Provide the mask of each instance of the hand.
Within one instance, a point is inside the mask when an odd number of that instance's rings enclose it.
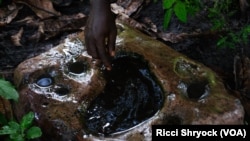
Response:
[[[115,44],[116,40],[117,30],[115,22],[115,17],[114,13],[112,13],[110,5],[111,2],[114,2],[111,0],[91,0],[91,7],[89,16],[85,30],[85,42],[88,54],[92,56],[93,59],[100,59],[107,69],[107,70],[111,70],[111,59],[115,54]]]

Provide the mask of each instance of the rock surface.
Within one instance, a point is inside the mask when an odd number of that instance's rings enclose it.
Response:
[[[83,33],[74,34],[68,37],[65,42],[38,56],[27,60],[21,63],[14,72],[14,80],[20,94],[20,99],[14,106],[16,116],[20,119],[23,115],[29,111],[35,112],[36,116],[36,122],[43,130],[43,136],[41,140],[58,140],[62,141],[77,140],[107,140],[111,139],[128,140],[151,140],[151,125],[166,124],[188,125],[205,124],[213,125],[224,124],[243,124],[244,118],[244,110],[240,101],[236,98],[228,94],[220,78],[211,70],[202,64],[194,61],[179,53],[162,43],[139,32],[119,22],[117,23],[119,31],[117,41],[117,55],[121,52],[134,53],[142,55],[144,60],[148,62],[148,67],[155,77],[157,82],[162,87],[164,100],[162,107],[151,117],[131,128],[108,136],[96,136],[89,134],[83,125],[83,119],[82,115],[87,109],[91,102],[102,92],[107,82],[102,71],[91,59],[86,53],[84,46],[84,37]],[[70,73],[70,65],[76,62],[83,62],[83,73],[79,73],[79,69],[74,73]],[[46,79],[40,79],[41,76]]]

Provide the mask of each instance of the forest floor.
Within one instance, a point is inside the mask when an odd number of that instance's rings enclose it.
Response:
[[[120,6],[129,9],[129,7],[136,7],[137,9],[128,16],[151,31],[145,30],[144,32],[155,38],[156,38],[163,42],[175,50],[187,56],[192,59],[202,63],[218,74],[223,80],[226,88],[231,92],[237,93],[238,90],[235,86],[235,57],[239,55],[250,57],[250,50],[249,46],[240,46],[233,48],[226,47],[224,48],[218,48],[216,45],[218,38],[217,33],[207,32],[211,27],[210,21],[204,17],[205,12],[204,11],[194,17],[188,19],[188,23],[182,23],[175,17],[173,17],[168,28],[164,30],[163,27],[164,15],[164,11],[162,7],[162,1],[152,2],[149,0],[139,3],[140,0],[136,4],[140,4],[139,6],[128,0],[121,2],[118,0],[120,2]],[[3,25],[0,24],[0,75],[10,81],[12,81],[13,75],[13,71],[17,66],[18,64],[27,59],[46,51],[60,43],[68,34],[81,30],[80,28],[85,25],[86,19],[78,13],[81,13],[88,16],[89,8],[89,2],[87,1],[76,0],[68,5],[63,6],[61,5],[54,5],[54,10],[60,13],[63,18],[53,18],[61,22],[55,22],[59,25],[55,30],[50,28],[41,34],[37,34],[42,21],[45,23],[48,19],[38,20],[37,14],[35,10],[31,8],[30,4],[17,3],[22,7],[14,17],[12,21],[7,24]],[[175,37],[183,33],[187,33],[187,34],[196,32],[201,33],[195,36],[188,36],[179,40],[166,40],[159,35],[163,33],[166,35],[175,35]],[[242,21],[235,17],[234,21],[236,26],[240,27]],[[72,21],[64,25],[64,29],[60,27],[61,23],[67,19]],[[12,2],[2,3],[0,10],[5,8]],[[249,24],[249,20],[244,22],[244,25]],[[19,2],[24,0],[15,0]],[[57,33],[52,35],[52,32]],[[140,30],[143,31],[142,27]]]

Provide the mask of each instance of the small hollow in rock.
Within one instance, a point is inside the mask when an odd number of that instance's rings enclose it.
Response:
[[[69,94],[70,91],[69,88],[63,85],[58,85],[55,89],[55,93],[60,96],[64,96],[68,94]]]
[[[68,66],[68,71],[71,73],[76,74],[80,74],[86,72],[88,67],[87,68],[87,64],[81,61],[77,61],[77,62],[70,63]]]
[[[203,82],[197,81],[198,82],[194,82],[190,84],[187,88],[187,94],[189,98],[194,99],[199,99],[208,94],[208,84],[207,82]]]

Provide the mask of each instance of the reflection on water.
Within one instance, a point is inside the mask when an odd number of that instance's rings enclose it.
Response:
[[[103,92],[91,103],[86,112],[84,118],[84,123],[88,131],[89,131],[93,134],[110,135],[110,134],[123,131],[133,127],[146,120],[153,116],[161,107],[163,103],[163,92],[161,88],[158,84],[154,76],[150,71],[148,67],[148,63],[144,61],[142,57],[136,54],[131,55],[118,55],[118,57],[114,59],[113,63],[113,67],[112,71],[108,72],[104,72],[107,80],[106,86]]]
[[[49,75],[40,75],[42,76],[38,77],[37,81],[34,83],[39,87],[51,87],[49,86],[53,85],[53,78]]]
[[[46,97],[54,99],[60,101],[71,101],[75,102],[75,99],[71,95],[67,95],[70,93],[70,87],[66,85],[62,84],[56,84],[54,81],[53,77],[49,74],[42,74],[37,78],[35,82],[28,84],[29,89],[30,89],[37,94],[41,94],[46,96]]]

